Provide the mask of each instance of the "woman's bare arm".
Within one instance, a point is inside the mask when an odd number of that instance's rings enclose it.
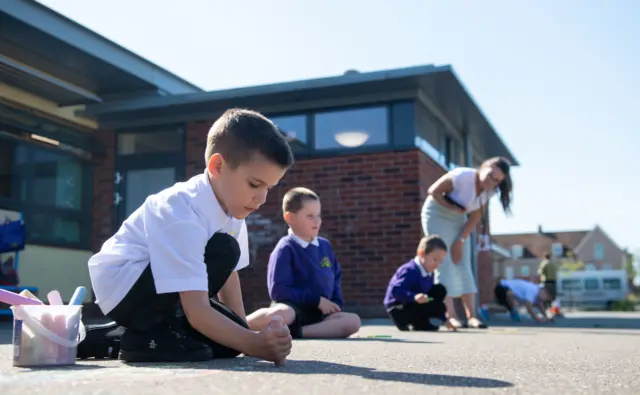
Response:
[[[449,172],[441,177],[434,183],[429,187],[428,192],[429,195],[440,204],[455,212],[460,213],[465,213],[462,209],[451,204],[444,199],[444,194],[453,191],[453,179]]]

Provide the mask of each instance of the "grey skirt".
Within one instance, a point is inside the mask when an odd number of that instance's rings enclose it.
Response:
[[[440,267],[436,272],[436,280],[447,288],[447,296],[454,297],[458,297],[464,294],[473,294],[477,293],[477,287],[471,264],[472,243],[469,237],[464,243],[461,260],[457,264],[453,264],[451,260],[450,254],[447,254]],[[466,222],[466,215],[456,213],[441,205],[429,196],[423,205],[421,212],[421,219],[424,235],[438,235],[442,238],[449,248],[457,240],[462,229]]]

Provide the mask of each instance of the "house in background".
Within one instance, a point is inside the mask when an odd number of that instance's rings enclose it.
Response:
[[[511,256],[494,259],[494,276],[513,277],[522,278],[537,281],[538,276],[537,271],[540,263],[547,253],[567,266],[577,267],[581,270],[618,270],[624,268],[626,255],[625,250],[621,248],[597,225],[591,230],[552,232],[544,231],[540,225],[536,233],[505,234],[496,234],[492,235],[494,243],[507,250]]]

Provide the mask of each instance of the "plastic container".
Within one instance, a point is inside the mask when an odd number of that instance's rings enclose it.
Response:
[[[77,346],[84,339],[86,332],[81,320],[82,314],[82,305],[19,305],[11,307],[14,317],[13,326],[13,367],[34,367],[72,365],[76,363]]]

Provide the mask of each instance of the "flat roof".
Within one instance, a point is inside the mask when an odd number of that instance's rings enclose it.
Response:
[[[25,72],[24,68],[32,68],[91,92],[99,96],[136,94],[153,95],[168,95],[201,92],[201,88],[143,58],[72,20],[33,0],[1,0],[0,5],[0,23],[3,27],[0,31],[0,52],[3,56],[3,64],[5,71],[10,68],[15,73],[15,63],[22,65],[21,76],[22,80],[32,79],[31,85],[35,85],[36,77],[33,73]],[[97,102],[96,98],[84,97],[91,102]],[[61,84],[54,81],[59,90]]]
[[[90,105],[82,113],[97,118],[100,122],[120,124],[131,122],[132,127],[153,119],[153,123],[191,121],[210,118],[227,108],[241,106],[260,110],[276,108],[282,109],[274,112],[302,112],[317,108],[319,102],[328,107],[338,107],[338,101],[351,97],[368,97],[362,100],[383,101],[393,94],[395,100],[415,100],[426,96],[458,130],[465,128],[480,141],[488,152],[507,157],[515,167],[518,162],[458,78],[450,65],[422,65],[403,68],[368,72],[348,72],[342,75],[221,90],[172,96],[143,98]]]

